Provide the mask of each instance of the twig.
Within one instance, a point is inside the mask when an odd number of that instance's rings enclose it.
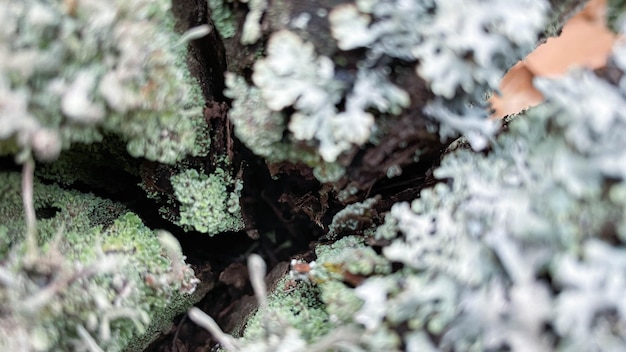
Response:
[[[26,228],[26,232],[27,254],[26,258],[31,259],[36,258],[37,254],[37,234],[35,210],[33,202],[33,184],[34,170],[35,166],[32,157],[30,157],[24,162],[22,172],[22,195],[25,214]]]

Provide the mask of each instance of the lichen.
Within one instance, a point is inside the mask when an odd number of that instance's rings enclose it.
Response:
[[[286,127],[283,114],[279,112],[272,112],[265,104],[261,92],[258,88],[248,86],[243,77],[238,76],[233,73],[227,73],[225,78],[227,88],[224,92],[227,97],[234,99],[232,106],[229,112],[230,119],[235,127],[235,132],[241,141],[254,152],[258,155],[270,158],[276,153],[280,145]]]
[[[431,116],[428,129],[446,141],[462,133],[476,150],[449,148],[433,170],[434,181],[414,201],[395,204],[379,227],[380,196],[352,204],[337,213],[322,240],[314,244],[314,262],[296,261],[268,296],[259,257],[253,254],[248,272],[260,307],[248,323],[243,338],[226,336],[195,309],[188,316],[210,328],[223,347],[237,351],[432,351],[482,351],[619,350],[626,340],[626,280],[626,112],[626,45],[616,47],[607,79],[592,71],[578,70],[561,79],[536,79],[547,103],[510,120],[505,130],[486,120],[485,97],[511,63],[533,47],[546,26],[547,1],[445,0],[358,0],[334,7],[329,14],[330,31],[338,50],[321,50],[280,25],[266,23],[272,16],[263,0],[250,0],[241,38],[244,44],[257,43],[266,35],[267,45],[247,78],[228,73],[225,96],[233,99],[229,117],[241,142],[269,162],[289,161],[310,166],[318,180],[329,183],[351,175],[351,157],[389,137],[379,121],[391,126],[396,118]],[[33,166],[28,153],[48,162],[72,146],[89,157],[92,145],[112,136],[123,143],[130,155],[170,164],[189,156],[206,156],[208,141],[198,89],[184,67],[185,37],[172,34],[168,0],[100,3],[95,0],[56,2],[0,0],[0,113],[0,154],[18,154],[18,161]],[[197,282],[173,237],[148,230],[136,214],[114,202],[36,182],[34,196],[38,242],[31,248],[18,174],[2,172],[0,184],[0,350],[141,350],[149,339],[191,303]],[[149,193],[154,198],[171,200],[162,215],[186,230],[213,234],[244,229],[239,201],[243,185],[228,167],[215,167],[214,159],[192,158],[172,166],[143,162],[141,167],[162,170],[154,177],[174,194]],[[215,24],[223,38],[235,34],[234,2],[208,0]],[[44,172],[66,186],[74,182],[69,158]],[[323,205],[331,210],[357,195],[360,190],[351,183]],[[382,178],[408,171],[395,164],[383,167]],[[418,87],[429,91],[411,92],[412,82],[399,74],[414,71]],[[425,94],[426,106],[412,99]]]
[[[331,327],[328,323],[329,318],[324,305],[319,298],[320,291],[315,287],[303,282],[293,282],[289,285],[290,280],[289,276],[285,276],[278,282],[275,290],[268,297],[268,308],[272,310],[275,319],[294,327],[298,327],[300,337],[304,340],[311,342],[328,333]],[[247,321],[244,335],[243,336],[244,340],[253,341],[262,339],[265,332],[264,312],[259,311]]]
[[[253,254],[248,258],[248,269],[252,286],[255,292],[255,296],[259,302],[259,307],[250,320],[243,337],[236,339],[224,333],[210,316],[196,308],[189,309],[189,317],[197,324],[210,331],[220,343],[222,348],[231,351],[261,351],[265,352],[276,351],[290,352],[303,351],[322,351],[351,346],[359,338],[351,328],[339,327],[332,331],[323,305],[317,296],[318,290],[306,283],[292,281],[288,276],[283,278],[275,288],[273,293],[268,295],[267,288],[264,281],[265,273],[265,264],[259,255]]]
[[[513,4],[494,0],[461,1],[457,0],[422,1],[387,0],[378,2],[364,1],[349,2],[334,6],[328,15],[331,36],[336,40],[335,56],[319,55],[313,45],[287,29],[280,29],[270,34],[264,58],[257,60],[254,66],[250,84],[232,74],[228,75],[226,95],[233,99],[233,108],[228,115],[235,126],[235,133],[251,150],[269,161],[301,161],[313,168],[325,163],[349,162],[340,158],[357,148],[378,143],[372,135],[377,129],[377,119],[403,114],[412,103],[409,92],[400,86],[394,73],[398,67],[415,67],[415,81],[424,80],[433,97],[425,106],[419,107],[430,120],[424,122],[429,130],[438,132],[443,143],[463,134],[475,150],[484,150],[499,128],[499,123],[488,119],[486,95],[497,88],[497,83],[507,69],[535,46],[547,24],[548,3],[544,0],[527,0]],[[253,136],[252,130],[263,135]],[[320,181],[327,182],[328,178],[321,177]]]
[[[254,44],[260,39],[262,34],[261,19],[268,6],[268,0],[244,0],[243,2],[248,4],[249,9],[244,22],[242,30],[242,35],[240,41],[243,44]]]
[[[380,199],[377,197],[367,199],[364,201],[348,205],[334,216],[327,232],[326,237],[330,239],[334,239],[341,235],[344,236],[350,234],[362,233],[372,229],[375,225],[376,215],[372,209]]]
[[[49,240],[62,226],[65,230],[79,232],[84,228],[88,229],[99,225],[105,227],[109,226],[112,221],[128,211],[125,207],[117,203],[97,197],[91,194],[84,194],[73,191],[62,191],[58,186],[48,185],[36,182],[34,186],[34,203],[35,211],[39,218],[38,223],[39,237],[42,243]],[[11,239],[11,245],[0,247],[0,251],[5,254],[11,251],[13,245],[22,241],[24,236],[25,223],[23,217],[22,195],[20,185],[20,175],[16,173],[2,172],[0,176],[2,180],[0,188],[0,212],[2,220],[2,225],[7,231],[6,236]]]
[[[622,289],[621,281],[613,281],[614,275],[623,275],[623,202],[609,195],[622,192],[625,175],[621,167],[624,151],[620,137],[626,124],[622,110],[626,100],[625,91],[602,80],[590,72],[577,71],[559,80],[539,80],[537,85],[548,100],[546,104],[514,119],[506,133],[500,136],[487,156],[459,149],[446,156],[434,174],[438,178],[449,181],[423,191],[420,198],[410,204],[400,203],[392,208],[386,225],[380,228],[377,238],[391,242],[381,249],[385,258],[412,268],[405,278],[404,292],[391,300],[388,291],[384,303],[377,299],[369,280],[357,288],[372,311],[363,310],[355,316],[362,321],[393,321],[404,322],[440,337],[440,343],[430,340],[428,344],[445,349],[490,349],[508,346],[514,350],[546,350],[575,348],[606,350],[625,338],[626,332],[616,327],[623,323],[622,303],[612,294]],[[418,301],[437,297],[436,301],[425,301],[417,306],[409,306],[400,299],[404,295],[412,295]],[[419,310],[435,309],[424,316]],[[421,326],[411,320],[421,316]],[[384,305],[385,312],[373,309]],[[575,108],[580,104],[588,108]]]
[[[236,22],[232,12],[230,9],[228,4],[223,0],[208,0],[207,3],[210,10],[210,14],[212,21],[221,37],[225,39],[232,38],[236,34],[237,28]]]
[[[491,351],[495,350],[534,351],[612,350],[621,348],[626,340],[626,311],[622,295],[626,287],[626,168],[626,141],[622,138],[626,130],[626,63],[623,59],[624,43],[619,43],[610,62],[614,74],[604,78],[598,73],[587,70],[575,70],[560,79],[537,79],[535,83],[546,99],[545,103],[509,120],[507,129],[494,139],[487,152],[478,153],[468,148],[449,150],[433,173],[438,183],[423,190],[415,201],[396,203],[375,233],[362,236],[349,235],[331,243],[317,243],[315,262],[293,261],[291,277],[315,288],[329,318],[327,323],[332,329],[347,328],[356,331],[357,338],[336,339],[348,350],[400,350]],[[338,215],[335,234],[354,234],[345,215],[358,212],[364,204],[357,204],[354,211]],[[273,344],[274,348],[287,346],[287,340],[274,340],[262,336],[244,346]],[[309,341],[305,347],[300,338],[301,350],[316,350]]]
[[[304,42],[293,32],[283,30],[274,33],[268,42],[267,55],[255,63],[252,79],[255,86],[248,87],[243,80],[230,74],[227,79],[226,95],[236,100],[229,115],[236,128],[235,133],[254,151],[262,155],[267,155],[267,146],[287,132],[296,148],[306,151],[315,146],[323,162],[334,163],[340,154],[367,142],[373,129],[374,116],[366,110],[371,107],[381,112],[397,113],[409,103],[407,94],[386,80],[376,71],[359,70],[353,87],[349,89],[335,75],[333,62],[328,57],[316,55],[312,44]],[[257,137],[251,140],[246,138],[249,134],[250,126],[265,128],[265,133],[274,137],[268,142]],[[296,111],[288,117],[283,113],[289,107]],[[345,108],[338,107],[345,97]],[[236,94],[247,89],[248,93]]]
[[[74,143],[89,143],[100,142],[105,134],[115,134],[124,140],[130,155],[166,163],[173,163],[188,155],[196,156],[206,153],[208,144],[202,110],[203,102],[198,84],[190,76],[186,66],[186,46],[173,31],[174,20],[170,11],[170,1],[115,1],[104,4],[97,1],[63,2],[51,3],[33,0],[16,2],[3,0],[0,13],[0,88],[2,99],[0,138],[0,154],[28,153],[31,149],[40,160],[54,160],[63,149],[67,149]]]
[[[0,196],[2,206],[0,232],[10,239],[10,243],[3,243],[0,259],[0,305],[3,312],[0,322],[0,349],[9,351],[25,350],[32,351],[98,349],[107,351],[140,350],[150,341],[144,335],[152,336],[182,310],[187,308],[196,298],[192,294],[197,283],[193,271],[184,262],[180,248],[171,235],[163,233],[164,242],[144,225],[139,217],[118,204],[87,194],[65,190],[53,185],[34,184],[34,205],[39,217],[37,230],[39,242],[33,252],[25,243],[23,234],[25,230],[19,174],[3,172],[0,176],[4,190]],[[175,299],[176,310],[170,309]]]
[[[175,197],[179,205],[179,218],[174,221],[188,230],[193,230],[208,234],[212,236],[222,232],[242,230],[244,226],[239,203],[239,199],[243,185],[240,180],[235,180],[219,167],[209,175],[201,173],[194,169],[189,169],[174,176],[171,179]]]
[[[504,72],[534,47],[546,24],[546,15],[549,7],[546,1],[531,0],[512,3],[499,1],[463,1],[459,0],[419,1],[391,0],[378,2],[358,1],[354,4],[345,4],[336,7],[329,16],[333,36],[337,39],[339,48],[345,51],[365,46],[369,51],[363,62],[370,67],[384,55],[416,64],[416,73],[428,82],[433,93],[438,96],[424,111],[437,121],[441,137],[445,139],[456,136],[459,132],[466,136],[475,149],[480,150],[487,146],[487,140],[497,131],[497,124],[486,119],[484,94],[495,89]]]

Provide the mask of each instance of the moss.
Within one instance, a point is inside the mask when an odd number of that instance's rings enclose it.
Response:
[[[106,351],[120,351],[133,346],[145,345],[147,338],[170,322],[174,315],[186,309],[197,297],[191,294],[197,282],[191,269],[182,261],[182,254],[174,254],[138,217],[120,205],[89,194],[63,190],[57,186],[36,183],[34,187],[34,202],[38,218],[38,246],[35,254],[25,246],[23,240],[24,225],[19,174],[2,172],[0,176],[0,207],[0,241],[11,243],[2,243],[0,258],[0,271],[3,283],[0,287],[0,350],[30,350],[37,351],[82,349],[92,341]]]
[[[243,186],[241,181],[236,181],[222,169],[219,168],[209,175],[202,174],[192,168],[170,178],[174,189],[175,196],[180,205],[179,211],[180,215],[175,221],[186,229],[206,233],[212,236],[222,232],[243,230],[244,225],[239,204],[239,197]]]

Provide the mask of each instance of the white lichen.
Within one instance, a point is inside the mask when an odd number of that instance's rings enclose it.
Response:
[[[382,56],[397,58],[416,65],[416,73],[429,84],[432,92],[439,97],[425,109],[425,113],[436,121],[442,139],[456,136],[460,133],[466,137],[475,150],[484,149],[490,136],[497,130],[497,125],[487,119],[484,95],[491,90],[495,90],[501,77],[510,66],[533,48],[540,33],[544,30],[548,5],[546,1],[540,0],[515,1],[479,0],[474,1],[448,0],[415,1],[409,0],[388,0],[377,2],[365,1],[337,6],[329,16],[332,35],[337,40],[339,49],[348,50],[363,47],[368,49],[364,63],[370,67]]]
[[[244,23],[240,40],[241,44],[253,44],[257,42],[261,37],[262,33],[261,24],[261,19],[264,13],[268,6],[267,0],[245,0],[241,2],[248,3],[249,10],[246,16]]]
[[[234,108],[230,115],[235,125],[245,125],[251,119],[241,116],[247,110],[257,110],[254,124],[270,125],[275,140],[282,135],[279,113],[292,106],[296,111],[288,118],[287,129],[294,140],[315,144],[323,160],[330,163],[334,162],[340,154],[367,142],[374,125],[374,116],[366,110],[373,107],[381,112],[397,113],[410,102],[407,93],[382,78],[380,72],[360,70],[353,88],[349,90],[343,82],[335,77],[334,64],[328,57],[316,55],[313,45],[305,42],[293,32],[282,30],[273,34],[268,43],[267,56],[255,62],[252,80],[255,86],[250,88],[248,99],[252,99],[258,90],[263,98],[262,106],[255,97],[255,108],[245,108],[252,105],[252,101],[232,93],[236,90],[241,91],[241,80],[231,76],[227,80],[228,87],[227,94],[235,98]],[[341,111],[338,106],[345,96],[345,110]]]

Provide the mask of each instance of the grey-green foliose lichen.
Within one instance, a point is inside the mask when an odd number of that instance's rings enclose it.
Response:
[[[148,1],[59,1],[51,2],[32,0],[19,1],[1,0],[0,6],[0,154],[9,154],[33,151],[40,160],[54,160],[62,150],[74,143],[100,142],[105,134],[115,134],[126,143],[130,155],[170,164],[189,155],[202,155],[207,152],[208,140],[202,112],[203,100],[197,82],[190,75],[186,66],[186,42],[173,32],[174,18],[170,12],[171,2],[166,0]]]
[[[344,168],[355,153],[355,149],[377,144],[380,136],[378,121],[420,109],[428,119],[423,122],[431,132],[438,131],[442,141],[463,134],[475,149],[484,149],[499,127],[498,123],[488,119],[485,96],[495,88],[504,71],[534,47],[548,24],[549,3],[543,0],[505,1],[466,1],[456,0],[418,1],[387,0],[347,2],[332,6],[328,14],[303,13],[301,17],[327,15],[330,33],[328,37],[336,49],[333,57],[318,53],[312,42],[304,41],[295,31],[306,27],[306,22],[275,25],[281,29],[270,33],[264,57],[255,62],[250,83],[232,73],[227,74],[225,95],[233,99],[233,108],[228,112],[238,138],[255,153],[266,158],[270,163],[282,161],[301,162],[315,169],[317,178],[323,182],[333,182],[344,176]],[[422,83],[429,92],[409,92],[402,87],[396,73],[398,67],[414,67],[415,75],[411,80]],[[410,94],[433,96],[425,106],[414,107]]]

